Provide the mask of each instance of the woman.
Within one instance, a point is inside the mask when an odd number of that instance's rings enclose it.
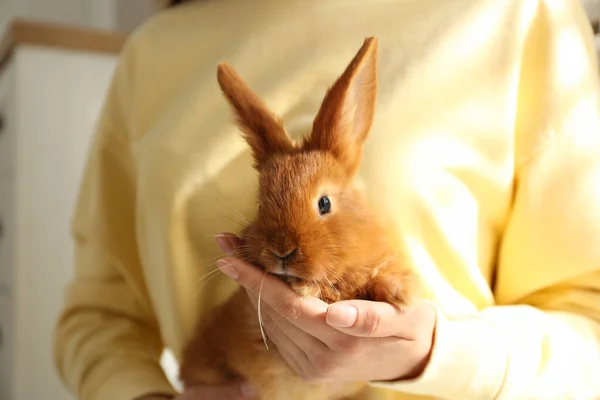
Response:
[[[239,135],[216,82],[216,64],[227,60],[282,119],[290,135],[297,138],[308,130],[324,93],[368,35],[379,39],[379,86],[376,119],[365,150],[360,176],[366,191],[407,243],[406,254],[418,268],[432,296],[401,314],[383,303],[350,301],[328,305],[297,298],[287,287],[270,278],[264,282],[263,297],[267,332],[291,367],[309,381],[370,380],[374,399],[591,399],[600,397],[600,149],[598,68],[590,25],[578,0],[329,1],[214,0],[186,2],[156,16],[129,38],[114,77],[90,155],[73,221],[77,267],[56,332],[56,365],[67,386],[81,399],[252,399],[252,388],[239,381],[223,387],[198,387],[178,395],[159,368],[159,356],[166,346],[178,356],[197,323],[241,283],[254,303],[262,274],[254,267],[228,256],[218,263],[225,274],[207,282],[198,280],[211,271],[222,251],[229,255],[238,242],[233,234],[213,235],[238,231],[238,214],[253,216],[256,181],[248,148]]]

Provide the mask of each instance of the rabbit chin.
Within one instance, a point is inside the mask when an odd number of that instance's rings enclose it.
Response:
[[[269,273],[285,283],[298,294],[302,296],[309,296],[320,297],[322,293],[316,279],[312,280],[305,277],[301,277],[295,274],[295,269],[292,267],[286,267],[284,270],[281,264],[279,265],[275,265],[265,269]]]

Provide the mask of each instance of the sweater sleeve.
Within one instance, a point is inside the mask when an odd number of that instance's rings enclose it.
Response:
[[[431,361],[421,376],[411,381],[375,384],[404,392],[448,399],[600,399],[600,140],[598,70],[591,29],[580,4],[574,0],[525,2],[537,4],[524,33],[515,129],[515,190],[513,204],[499,250],[494,291],[496,304],[468,315],[448,317],[439,311]]]
[[[175,394],[160,365],[163,346],[144,281],[136,244],[135,229],[135,207],[136,197],[135,168],[129,145],[131,128],[130,115],[134,114],[133,101],[135,47],[130,38],[123,51],[112,80],[88,157],[72,221],[75,252],[75,276],[66,289],[64,306],[55,331],[54,344],[54,361],[59,374],[64,383],[80,400],[131,400],[146,394],[156,393]]]

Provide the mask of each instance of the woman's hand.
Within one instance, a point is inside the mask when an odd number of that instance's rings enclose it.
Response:
[[[239,400],[258,399],[255,394],[255,392],[251,387],[244,383],[236,383],[232,384],[219,386],[199,386],[188,389],[181,395],[174,397],[170,397],[166,395],[151,395],[140,398],[139,400],[167,400],[171,399],[176,400]]]
[[[221,271],[237,280],[247,291],[254,306],[257,306],[258,293],[262,281],[261,310],[264,327],[269,339],[274,342],[283,358],[305,380],[311,382],[354,381],[378,381],[416,378],[422,373],[430,357],[436,320],[434,307],[426,301],[417,301],[415,305],[402,312],[388,303],[352,300],[339,302],[329,305],[314,297],[302,297],[291,290],[287,285],[273,277],[265,274],[256,267],[232,257],[227,257],[217,263]],[[219,244],[225,253],[232,254],[232,250],[239,245],[239,239],[229,233],[218,237]]]
[[[255,393],[248,385],[236,383],[222,386],[204,386],[194,387],[187,390],[181,395],[174,400],[237,400],[258,399],[255,395]]]

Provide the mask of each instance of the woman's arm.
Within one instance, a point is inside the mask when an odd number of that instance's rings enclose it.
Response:
[[[574,0],[550,1],[539,0],[527,26],[520,69],[515,136],[516,164],[514,203],[500,248],[494,294],[498,305],[462,318],[446,318],[439,313],[434,346],[430,362],[422,376],[414,381],[388,385],[402,391],[440,395],[464,399],[486,398],[503,399],[585,399],[600,398],[600,264],[600,117],[598,67],[591,29],[579,2]]]
[[[419,393],[454,395],[464,399],[476,398],[482,394],[499,399],[540,398],[564,399],[595,398],[600,396],[600,236],[600,141],[598,65],[590,27],[579,2],[572,0],[558,1],[536,1],[524,38],[515,130],[516,164],[514,205],[501,244],[494,292],[498,305],[459,319],[439,318],[431,362],[422,377],[413,382],[396,385],[396,389]]]
[[[512,211],[500,246],[494,294],[498,305],[462,318],[446,318],[439,313],[431,360],[423,375],[415,381],[389,385],[399,390],[464,399],[486,398],[503,399],[586,399],[600,398],[600,259],[600,111],[599,72],[591,28],[579,0],[538,0],[527,3],[530,9],[524,29],[515,125],[515,193]]]
[[[73,234],[75,241],[75,276],[66,289],[65,304],[56,328],[54,347],[55,364],[64,383],[81,400],[94,400],[133,399],[149,393],[175,394],[159,363],[163,345],[145,286],[138,257],[134,225],[136,191],[134,166],[129,147],[130,119],[133,104],[131,87],[134,62],[131,39],[123,52],[112,81],[88,159],[72,223]]]

